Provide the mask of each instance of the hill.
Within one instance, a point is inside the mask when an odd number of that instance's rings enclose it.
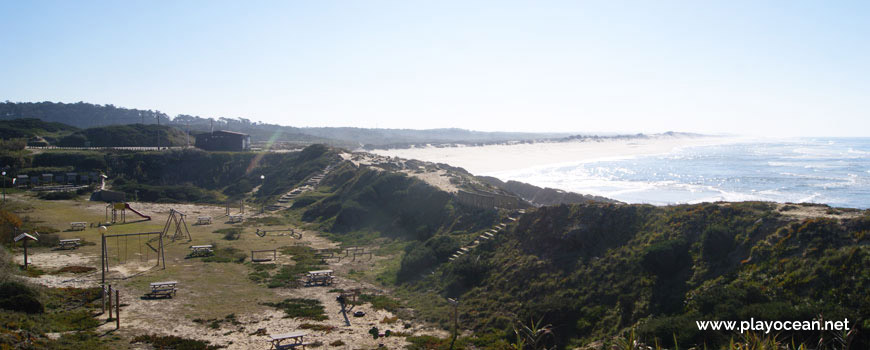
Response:
[[[77,131],[58,140],[57,145],[64,147],[154,147],[158,146],[167,147],[183,146],[187,145],[187,135],[177,128],[161,125],[128,124],[130,125],[114,125],[99,127],[94,127],[83,130]]]
[[[494,177],[480,176],[478,178],[494,186],[498,187],[516,194],[525,200],[539,206],[564,204],[585,203],[591,201],[609,203],[618,203],[618,201],[599,196],[587,195],[550,188],[543,188],[529,184],[511,180],[504,182]]]
[[[849,339],[859,345],[868,343],[865,330],[870,329],[870,298],[860,292],[870,287],[870,276],[863,269],[870,261],[870,246],[865,233],[870,229],[870,213],[856,210],[836,209],[821,205],[786,205],[758,202],[694,204],[662,207],[588,201],[578,204],[544,206],[520,216],[517,222],[504,219],[517,212],[465,206],[454,196],[399,172],[344,163],[323,180],[324,189],[301,197],[291,211],[337,240],[350,243],[400,240],[405,250],[396,269],[380,274],[377,279],[403,291],[409,304],[419,311],[420,317],[449,324],[449,310],[432,302],[448,297],[460,300],[463,323],[475,331],[472,338],[509,340],[517,320],[539,320],[553,325],[560,349],[610,341],[633,330],[648,344],[658,343],[668,348],[725,347],[733,335],[726,332],[698,331],[695,320],[778,320],[847,319],[861,329]],[[777,340],[818,343],[819,334],[803,332],[779,332]],[[509,224],[491,239],[479,238],[500,222]],[[457,258],[450,256],[461,247],[468,249]]]
[[[372,259],[351,267],[346,259],[319,263],[312,248],[307,258],[298,257],[305,249],[293,246],[293,264],[265,266],[244,263],[220,271],[265,285],[248,285],[250,291],[268,297],[280,294],[256,288],[286,288],[299,272],[329,267],[346,280],[376,282],[402,301],[379,294],[377,301],[405,319],[433,321],[445,326],[452,323],[452,310],[445,298],[459,299],[458,311],[464,335],[456,342],[456,349],[506,349],[515,341],[514,326],[530,320],[551,324],[557,348],[607,348],[636,334],[640,342],[671,348],[727,348],[733,337],[751,337],[724,331],[698,331],[695,320],[848,320],[857,331],[850,333],[786,331],[776,333],[774,342],[818,344],[826,348],[846,348],[837,342],[850,343],[852,349],[870,345],[870,297],[864,293],[870,286],[866,265],[870,263],[870,212],[809,204],[791,205],[758,202],[694,204],[661,207],[590,201],[512,210],[484,206],[462,200],[458,189],[496,193],[499,188],[458,169],[436,164],[354,153],[317,144],[293,153],[207,152],[197,150],[149,151],[48,151],[28,155],[23,162],[34,168],[65,167],[75,170],[107,171],[112,187],[147,202],[222,202],[228,198],[246,198],[251,205],[271,204],[292,189],[305,188],[284,211],[253,215],[240,224],[215,222],[215,227],[191,225],[202,243],[216,240],[213,228],[234,226],[235,230],[214,231],[225,235],[221,248],[229,251],[241,240],[245,249],[263,246],[265,236],[254,235],[266,226],[300,228],[318,250],[329,246],[362,247],[373,253]],[[237,295],[222,294],[207,304],[221,303],[220,316],[256,307]],[[447,349],[450,339],[407,334],[412,349]],[[338,290],[281,290],[292,295],[301,293],[333,303]],[[202,262],[187,260],[183,278],[209,277]],[[95,204],[92,220],[101,220],[104,206]],[[230,333],[214,332],[210,340],[225,340]],[[187,243],[173,247],[177,254],[188,254]],[[217,217],[223,207],[201,206]],[[66,229],[72,213],[54,224]],[[56,209],[78,207],[72,202],[55,204]],[[127,286],[148,286],[143,278]],[[209,293],[215,287],[197,289],[197,293]],[[200,303],[209,298],[199,296],[190,303]],[[171,314],[183,321],[194,316]],[[240,334],[250,339],[255,328]],[[63,232],[63,238],[85,233]],[[265,239],[271,240],[291,237],[275,235]],[[246,253],[235,251],[242,262]],[[203,287],[190,282],[185,288]]]
[[[101,127],[110,125],[143,124],[149,125],[156,124],[172,125],[193,132],[202,132],[220,129],[250,134],[253,141],[272,144],[285,142],[291,145],[322,143],[334,146],[350,148],[367,147],[371,148],[400,147],[433,143],[482,143],[540,139],[570,136],[563,133],[525,133],[483,132],[455,129],[412,130],[408,129],[375,129],[340,127],[326,127],[302,128],[255,122],[245,118],[207,118],[182,114],[172,117],[160,111],[120,108],[113,105],[100,105],[81,102],[75,103],[33,102],[10,102],[0,103],[0,121],[21,118],[36,118],[49,122],[58,122],[81,128]]]
[[[437,290],[443,296],[461,299],[466,320],[479,333],[509,334],[514,320],[539,320],[553,324],[560,345],[568,348],[605,340],[633,329],[644,342],[671,348],[706,347],[717,348],[727,345],[733,334],[698,330],[695,320],[778,320],[847,319],[855,323],[859,334],[869,328],[870,298],[860,292],[870,287],[870,277],[864,269],[870,261],[870,252],[864,232],[870,229],[870,214],[855,212],[842,218],[803,218],[788,215],[780,206],[770,203],[744,202],[655,207],[646,205],[591,204],[547,206],[526,214],[494,240],[485,242],[472,252],[439,267],[436,274],[407,285],[414,290]],[[778,340],[816,343],[819,337],[815,332],[778,332]],[[868,338],[865,333],[855,344],[867,344]]]
[[[79,130],[78,128],[68,125],[56,122],[48,122],[33,118],[26,118],[22,119],[0,120],[0,138],[4,139],[23,138],[30,139],[36,137],[41,137],[45,139],[50,143],[56,142],[60,137]]]

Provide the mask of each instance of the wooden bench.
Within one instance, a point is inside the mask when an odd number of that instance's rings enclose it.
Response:
[[[189,248],[193,251],[190,254],[191,258],[192,257],[211,256],[213,253],[213,246],[211,245],[196,245]]]
[[[175,281],[166,281],[162,282],[155,282],[150,284],[151,291],[144,296],[151,298],[162,297],[166,297],[170,298],[174,296],[177,290],[176,288],[177,282]]]
[[[271,349],[280,350],[300,349],[305,349],[305,346],[313,344],[304,342],[304,337],[308,335],[306,333],[297,331],[288,333],[274,335],[270,335]],[[281,344],[286,341],[289,343]]]
[[[87,227],[87,222],[70,222],[71,230],[78,231],[85,230]]]
[[[197,217],[197,221],[196,224],[201,225],[207,225],[212,224],[212,218],[209,216],[200,216],[202,217]]]
[[[231,223],[235,223],[242,222],[244,218],[243,215],[230,215],[229,218],[229,222]]]
[[[315,271],[308,271],[307,278],[305,284],[306,286],[319,285],[325,286],[333,283],[334,278],[333,274],[333,270],[317,270]]]
[[[76,238],[74,239],[67,239],[59,240],[59,248],[62,249],[75,249],[79,246],[81,245],[81,239]]]

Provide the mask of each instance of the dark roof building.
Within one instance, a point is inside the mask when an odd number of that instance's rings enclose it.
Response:
[[[222,130],[218,131],[214,131],[209,133],[199,134],[195,136],[195,146],[200,149],[212,151],[245,151],[250,150],[251,141],[248,134]]]

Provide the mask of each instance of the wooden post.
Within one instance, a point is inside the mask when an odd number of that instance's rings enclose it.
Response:
[[[161,262],[162,259],[163,267],[164,271],[165,269],[165,255],[163,241],[163,237],[162,233],[159,237],[160,250],[160,256],[157,260],[157,262],[158,266]]]
[[[108,303],[109,319],[112,319],[112,301],[111,294],[112,289],[110,284],[108,287]]]
[[[115,315],[116,325],[116,329],[120,329],[120,307],[119,296],[119,292],[117,289],[115,292],[115,298],[116,311]]]
[[[23,241],[24,255],[24,268],[26,271],[28,263],[27,258],[28,260],[27,247],[27,243],[28,239],[25,238]]]
[[[107,267],[106,264],[106,247],[106,243],[105,234],[101,232],[101,268],[102,280],[101,285],[104,289],[105,287],[105,272]],[[105,306],[105,295],[103,298],[103,303]]]

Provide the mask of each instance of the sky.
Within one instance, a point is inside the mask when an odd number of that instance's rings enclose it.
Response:
[[[0,101],[29,101],[85,102],[209,117],[236,117],[291,126],[343,126],[422,129],[452,127],[488,131],[585,132],[647,132],[680,131],[719,134],[794,136],[870,136],[870,1],[526,1],[22,1],[0,0]]]

